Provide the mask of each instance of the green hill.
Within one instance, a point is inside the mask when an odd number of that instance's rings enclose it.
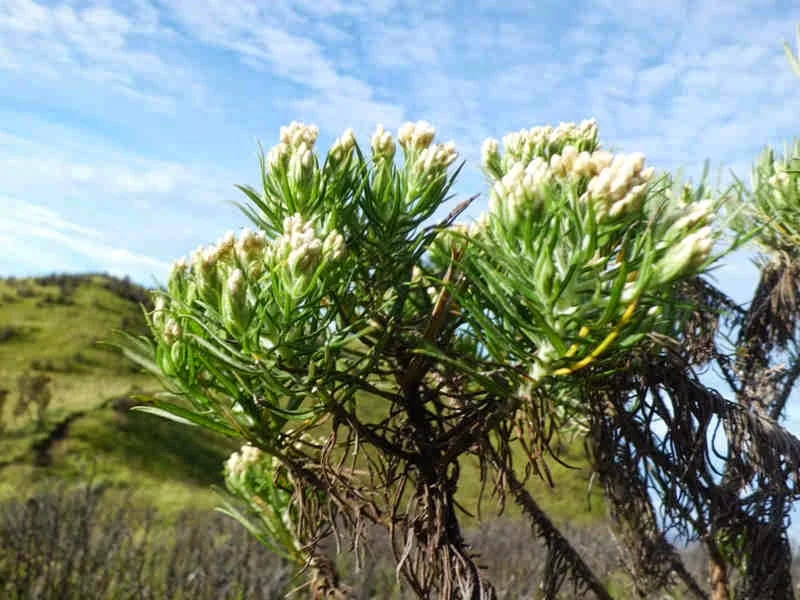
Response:
[[[121,491],[132,490],[142,502],[157,503],[168,518],[183,508],[211,508],[219,502],[210,486],[221,483],[222,463],[234,447],[226,440],[146,414],[130,411],[132,393],[159,391],[159,383],[113,349],[97,343],[112,338],[113,329],[147,333],[140,305],[150,303],[146,290],[129,282],[104,275],[66,276],[0,280],[0,388],[10,391],[0,413],[4,429],[0,436],[0,501],[30,491],[55,477],[62,481],[80,481],[91,475]],[[587,469],[571,470],[551,462],[557,487],[551,490],[538,479],[530,484],[537,498],[556,521],[590,522],[604,517],[603,503],[595,487],[591,513],[587,509]],[[24,376],[49,376],[52,397],[40,424],[33,409],[14,415],[19,399],[19,377]],[[480,490],[479,469],[469,461],[462,466],[463,480],[459,491],[463,504],[471,508]],[[578,452],[563,455],[569,463],[584,465]]]
[[[101,275],[84,275],[0,280],[0,388],[8,391],[4,405],[0,409],[0,500],[33,492],[42,482],[81,480],[91,477],[121,491],[131,489],[142,502],[157,502],[168,518],[182,508],[210,508],[219,502],[210,485],[221,483],[221,465],[231,450],[231,444],[198,431],[188,429],[147,414],[129,411],[131,393],[157,391],[160,383],[143,372],[115,350],[97,343],[111,338],[114,329],[147,332],[140,304],[150,302],[146,290],[127,281]],[[51,400],[40,423],[34,407],[19,412],[20,376],[44,376],[50,379]]]

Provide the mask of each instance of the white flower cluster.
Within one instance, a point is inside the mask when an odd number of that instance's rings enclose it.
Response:
[[[713,207],[711,199],[708,199],[691,203],[687,206],[682,207],[681,216],[674,221],[667,230],[661,243],[674,239],[679,236],[688,229],[698,226],[706,226],[710,225],[713,218],[712,211]]]
[[[579,152],[577,147],[571,144],[565,146],[559,154],[555,154],[550,157],[550,167],[554,174],[562,178],[573,180],[580,178],[590,178],[596,176],[602,171],[611,166],[614,156],[607,151],[597,150],[593,152],[583,151]]]
[[[201,272],[207,273],[217,268],[218,263],[231,260],[234,256],[235,252],[236,238],[234,232],[230,231],[225,234],[215,243],[208,246],[200,246],[191,254],[191,268],[197,274]]]
[[[454,162],[458,154],[453,141],[445,143],[430,145],[421,151],[416,160],[415,167],[418,172],[431,174],[445,169]]]
[[[267,244],[266,234],[262,231],[254,232],[245,227],[241,233],[235,244],[235,251],[237,259],[242,266],[251,277],[258,277],[263,273],[264,265],[265,251]]]
[[[524,207],[532,204],[537,205],[541,203],[543,187],[553,180],[554,176],[546,161],[539,157],[534,157],[525,167],[522,162],[516,162],[503,177],[494,184],[490,193],[489,206],[489,213],[499,213],[511,220],[519,218]]]
[[[309,148],[314,146],[317,140],[319,132],[318,127],[300,122],[292,121],[289,125],[280,128],[280,141],[293,148],[299,148],[303,143]]]
[[[426,121],[419,121],[415,123],[409,121],[402,125],[398,131],[398,140],[400,144],[406,152],[413,150],[421,151],[427,149],[431,144],[435,136],[436,131],[434,127]]]
[[[233,452],[225,463],[225,472],[227,477],[232,477],[238,479],[242,477],[250,467],[260,462],[264,456],[264,452],[248,443],[241,447],[240,452]]]
[[[327,235],[324,240],[318,238],[312,223],[304,220],[300,213],[285,217],[283,225],[284,233],[274,240],[271,250],[274,260],[283,262],[287,265],[291,273],[307,273],[315,270],[324,259],[339,259],[344,253],[344,240],[341,234],[334,230]]]
[[[509,168],[516,162],[526,163],[536,156],[545,155],[545,151],[552,146],[562,146],[569,143],[577,144],[583,141],[589,142],[597,138],[597,124],[595,119],[587,119],[578,124],[571,122],[562,122],[555,128],[548,126],[541,126],[510,133],[503,137],[503,143],[505,154],[503,158],[504,171]],[[488,138],[482,146],[482,163],[485,168],[490,168],[494,161],[499,159],[499,145],[496,139]]]
[[[309,170],[313,161],[313,149],[319,134],[319,128],[313,125],[307,125],[301,122],[293,121],[288,125],[280,128],[280,138],[281,142],[272,148],[267,155],[267,163],[272,170],[285,165],[287,161],[290,161],[290,172],[297,176],[301,175]],[[293,166],[291,163],[294,159]]]
[[[438,176],[449,166],[454,162],[458,154],[453,141],[440,144],[432,144],[437,130],[427,121],[405,122],[399,129],[397,139],[405,153],[408,170],[412,184],[423,184]],[[386,131],[382,125],[378,125],[371,139],[371,145],[374,159],[382,158],[390,161],[394,157],[396,150],[395,142],[390,132]]]
[[[654,266],[659,282],[664,283],[671,281],[682,274],[697,268],[708,259],[714,244],[714,236],[710,225],[706,225],[684,237],[667,251],[663,258]]]
[[[385,130],[383,125],[379,124],[371,139],[371,146],[374,160],[383,159],[389,161],[393,158],[396,150],[395,144],[391,133]]]
[[[588,182],[586,198],[597,202],[596,211],[599,219],[606,217],[615,218],[626,213],[638,211],[641,207],[647,188],[654,174],[654,167],[644,167],[646,158],[641,152],[626,155],[622,154],[614,156],[610,163]]]
[[[335,140],[329,152],[329,156],[332,161],[336,163],[342,162],[345,158],[349,157],[356,143],[354,132],[352,128],[349,128],[344,131],[342,135]]]
[[[191,267],[196,273],[200,272],[207,273],[212,270],[217,269],[220,263],[234,265],[237,259],[249,274],[251,269],[263,268],[263,264],[256,268],[255,263],[263,263],[265,250],[267,243],[265,232],[253,232],[247,228],[243,228],[238,238],[234,232],[230,231],[225,234],[214,244],[199,247],[191,254]],[[182,259],[175,263],[174,269],[186,269],[186,261]]]

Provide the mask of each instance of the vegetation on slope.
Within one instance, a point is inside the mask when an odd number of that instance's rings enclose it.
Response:
[[[99,343],[113,338],[114,329],[143,334],[147,332],[141,306],[151,304],[147,290],[128,281],[97,274],[0,279],[0,389],[9,391],[0,414],[0,502],[33,492],[42,484],[50,485],[53,476],[67,483],[78,483],[89,477],[113,485],[112,491],[134,490],[136,501],[159,506],[162,517],[173,521],[182,509],[208,510],[220,503],[211,486],[222,484],[221,466],[233,448],[227,440],[129,409],[137,402],[130,396],[160,390],[160,384],[111,347]],[[542,504],[557,521],[587,524],[605,517],[599,489],[594,491],[589,511],[588,475],[577,445],[565,448],[564,459],[577,468],[565,477],[568,468],[556,464],[558,487],[552,490],[535,476],[530,484]],[[44,375],[50,378],[51,399],[41,427],[32,408],[22,414],[14,415],[19,399],[18,381],[21,375]],[[464,464],[466,476],[458,497],[470,511],[481,488],[477,465]]]

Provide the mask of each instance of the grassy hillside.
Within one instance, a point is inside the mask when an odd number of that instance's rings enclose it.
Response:
[[[141,502],[157,502],[168,516],[183,508],[212,508],[218,501],[210,486],[221,483],[220,475],[222,463],[232,449],[231,444],[194,429],[190,429],[146,414],[129,411],[131,392],[158,390],[158,381],[140,371],[116,351],[97,343],[110,338],[114,329],[145,333],[146,328],[140,304],[150,302],[145,290],[127,281],[99,275],[0,280],[0,388],[10,392],[1,413],[5,429],[0,435],[0,501],[21,494],[54,476],[64,481],[78,481],[91,474],[121,491],[132,489]],[[553,474],[558,487],[552,490],[536,479],[530,484],[540,502],[557,521],[589,522],[603,517],[602,499],[595,492],[591,512],[587,512],[587,469],[570,470],[553,463]],[[18,379],[21,375],[44,375],[51,378],[52,399],[40,424],[33,410],[15,416],[14,409],[19,400]],[[471,508],[480,488],[478,466],[468,461],[462,466],[463,482],[459,491],[461,503]],[[578,453],[566,453],[567,461],[579,466],[583,464]]]
[[[126,281],[99,275],[0,280],[0,388],[9,391],[1,413],[4,429],[0,436],[0,501],[34,491],[38,484],[56,477],[63,481],[78,481],[90,476],[113,485],[113,490],[134,490],[137,499],[148,504],[157,500],[167,518],[181,508],[212,508],[218,501],[210,486],[221,483],[220,469],[232,446],[201,432],[189,430],[146,414],[128,411],[133,402],[128,397],[132,392],[159,390],[158,382],[134,366],[119,353],[97,342],[110,339],[113,329],[146,332],[140,304],[150,302],[145,290]],[[40,424],[33,409],[15,414],[20,397],[19,376],[49,376],[52,398]]]

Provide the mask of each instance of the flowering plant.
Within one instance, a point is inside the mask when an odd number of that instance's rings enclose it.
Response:
[[[435,142],[435,129],[428,122],[405,123],[394,136],[379,125],[365,155],[350,129],[341,134],[322,161],[316,152],[317,127],[295,122],[280,130],[280,142],[261,158],[261,189],[239,186],[249,202],[240,206],[257,229],[228,235],[175,264],[165,289],[156,291],[155,309],[148,317],[154,338],[129,339],[127,353],[162,377],[168,389],[141,408],[247,442],[225,465],[226,487],[247,504],[250,517],[228,506],[264,543],[310,569],[316,594],[346,594],[334,567],[317,544],[330,530],[345,526],[357,542],[365,519],[386,527],[397,554],[398,569],[419,597],[466,598],[493,597],[491,584],[475,563],[462,536],[455,500],[462,457],[474,454],[502,497],[508,492],[530,517],[535,534],[544,538],[552,559],[544,584],[554,594],[567,575],[600,597],[609,597],[600,581],[544,514],[519,478],[517,444],[526,449],[526,460],[546,477],[552,432],[577,431],[587,438],[594,464],[615,507],[614,476],[630,486],[649,486],[677,511],[685,505],[669,498],[670,487],[693,471],[680,461],[695,455],[709,425],[706,418],[677,425],[677,405],[711,412],[727,423],[739,422],[704,396],[701,401],[664,379],[634,380],[646,365],[669,363],[682,374],[698,356],[690,342],[682,352],[680,344],[716,327],[701,275],[722,257],[712,252],[727,224],[716,219],[728,194],[716,196],[702,183],[695,189],[649,167],[643,154],[613,154],[601,148],[595,120],[522,130],[483,144],[482,165],[490,184],[488,210],[472,224],[455,222],[472,199],[461,203],[439,224],[429,222],[445,201],[460,169],[454,144]],[[660,479],[643,481],[639,465],[620,467],[614,444],[631,443],[641,457],[657,456],[645,418],[647,385],[667,389],[674,401],[676,459],[652,464]],[[663,568],[692,582],[671,555]],[[638,496],[637,516],[650,514],[647,493]],[[687,510],[705,507],[700,491]],[[653,536],[634,527],[634,534],[654,545]]]

